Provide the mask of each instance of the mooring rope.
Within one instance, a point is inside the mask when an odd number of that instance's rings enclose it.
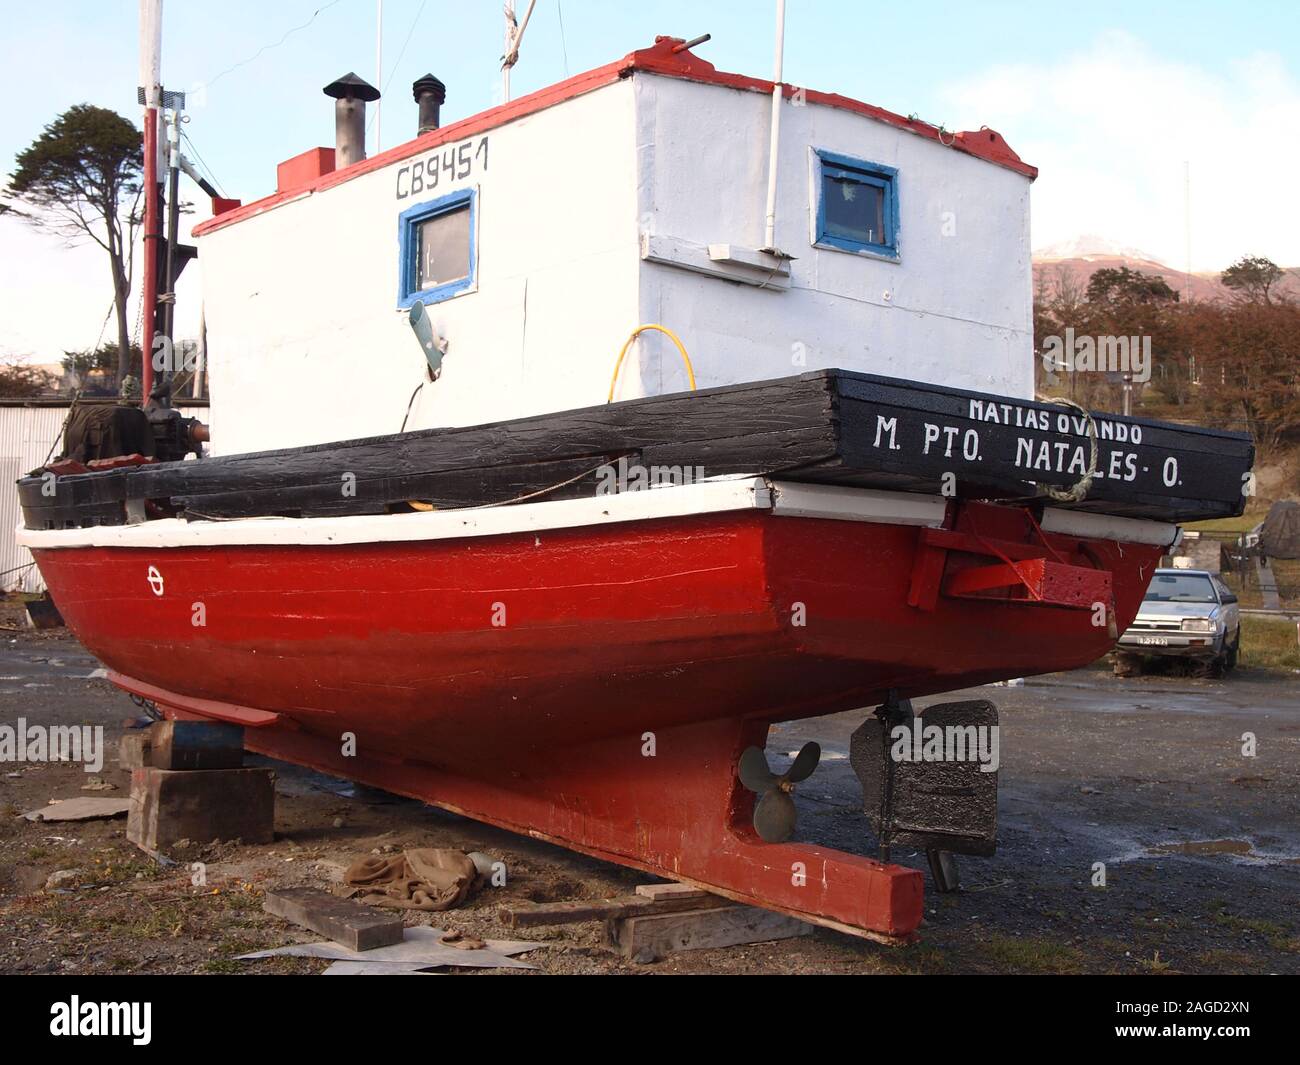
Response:
[[[1087,471],[1074,485],[1067,489],[1062,489],[1052,485],[1039,484],[1044,493],[1054,501],[1067,503],[1080,502],[1086,498],[1094,479],[1098,474],[1097,463],[1099,455],[1099,436],[1095,420],[1089,411],[1077,402],[1067,398],[1062,398],[1051,401],[1057,404],[1075,409],[1085,417],[1090,443],[1090,459]]]

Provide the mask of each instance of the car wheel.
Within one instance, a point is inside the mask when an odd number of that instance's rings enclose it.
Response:
[[[1113,672],[1115,677],[1130,677],[1142,673],[1142,662],[1137,656],[1123,653],[1115,653],[1113,665]]]
[[[1225,670],[1230,670],[1235,669],[1238,663],[1239,651],[1241,635],[1239,627],[1235,634],[1232,643],[1225,649]]]

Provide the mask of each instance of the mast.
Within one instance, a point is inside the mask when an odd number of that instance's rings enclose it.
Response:
[[[516,23],[514,0],[507,0],[505,7],[505,35],[504,54],[502,60],[502,104],[510,101],[510,74],[512,68],[518,60],[523,37],[537,0],[530,0],[521,23]]]
[[[143,159],[145,204],[141,350],[142,354],[142,406],[147,406],[153,383],[152,359],[157,301],[158,263],[161,244],[158,123],[161,106],[161,40],[162,0],[140,0],[140,69],[141,101],[144,105],[143,126]]]
[[[374,84],[382,90],[386,88],[383,73],[382,45],[383,37],[383,0],[377,0],[376,31],[376,57],[375,80]],[[382,149],[382,99],[377,99],[375,106],[375,154],[379,154]]]
[[[511,57],[514,46],[515,33],[517,25],[515,15],[515,5],[514,0],[506,0],[504,7],[505,24],[504,37],[504,47],[502,63],[502,103],[508,103],[510,99],[510,73],[513,62]]]

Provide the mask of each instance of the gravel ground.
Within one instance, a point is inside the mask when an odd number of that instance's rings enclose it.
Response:
[[[29,822],[17,816],[54,798],[127,795],[130,780],[116,765],[116,739],[140,710],[94,672],[98,665],[67,633],[5,632],[0,648],[0,724],[103,724],[112,755],[93,777],[77,764],[0,764],[0,972],[313,973],[326,963],[308,959],[233,961],[237,953],[317,938],[261,911],[262,894],[277,885],[329,885],[355,857],[417,845],[481,850],[506,861],[511,880],[450,913],[408,918],[477,935],[534,939],[544,946],[526,958],[550,973],[1300,972],[1300,702],[1295,675],[1240,673],[1223,682],[1166,676],[1117,679],[1096,668],[943,697],[987,697],[1001,707],[999,851],[993,858],[961,858],[962,891],[942,896],[927,886],[926,919],[916,946],[888,948],[819,928],[797,940],[685,954],[639,966],[604,951],[596,924],[508,932],[495,917],[504,900],[558,901],[629,893],[645,876],[410,802],[268,760],[277,773],[276,841],[265,846],[219,845],[178,852],[179,865],[162,867],[125,841],[123,820],[70,823]],[[816,738],[825,750],[819,771],[798,791],[799,837],[864,854],[875,853],[847,756],[849,735],[864,715],[852,712],[776,728],[768,750],[781,753]],[[894,859],[924,869],[923,856],[895,849]],[[1242,734],[1257,737],[1257,756],[1242,757]],[[1091,885],[1097,862],[1105,863],[1106,887]],[[204,864],[205,884],[192,883],[195,862]],[[0,622],[15,624],[11,607]]]

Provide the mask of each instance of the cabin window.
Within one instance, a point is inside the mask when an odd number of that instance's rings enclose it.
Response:
[[[814,150],[814,192],[816,199],[813,240],[814,246],[893,260],[898,260],[898,239],[897,170],[891,167],[820,150]]]
[[[399,217],[399,308],[407,309],[417,300],[427,304],[436,303],[472,289],[476,279],[476,190],[463,190],[407,209]]]

